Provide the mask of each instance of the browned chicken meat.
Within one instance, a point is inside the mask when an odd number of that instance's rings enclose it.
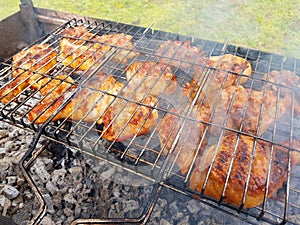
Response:
[[[289,158],[291,155],[291,166],[299,162],[299,152],[294,151],[289,154],[289,149],[277,145],[273,145],[269,142],[258,140],[255,142],[254,138],[243,135],[231,134],[223,137],[220,146],[216,143],[207,149],[197,163],[190,178],[190,188],[198,192],[202,192],[206,195],[215,199],[219,200],[224,197],[223,201],[238,207],[242,205],[246,208],[250,208],[261,205],[264,199],[266,190],[268,187],[267,197],[269,198],[280,188],[287,179],[289,167]],[[245,202],[243,202],[243,196],[245,192],[247,177],[250,176],[248,188],[247,187]],[[292,147],[299,150],[300,146],[299,141],[293,141]],[[289,141],[283,143],[279,143],[289,147]],[[269,182],[268,179],[268,171],[270,170]],[[229,180],[225,188],[227,178]],[[224,196],[222,194],[225,187]],[[205,181],[208,175],[207,182]]]
[[[205,59],[204,58],[205,53],[201,50],[201,48],[194,46],[192,46],[190,41],[175,41],[167,40],[162,43],[158,48],[156,53],[159,57],[159,60],[164,63],[171,65],[177,68],[179,68],[185,71],[194,69],[193,68],[194,64],[200,64],[200,65],[204,64]]]
[[[184,122],[184,118],[182,114],[179,114],[179,111],[174,108],[167,113],[159,124],[157,131],[159,137],[163,155],[172,154],[171,157],[177,164],[180,170],[183,175],[187,173],[191,165],[196,154],[204,148],[206,144],[206,140],[203,136],[203,133],[205,126],[204,124],[192,118],[193,114]],[[198,111],[201,111],[202,121],[208,120],[209,119],[204,117],[208,116],[207,108],[203,107]],[[174,147],[173,145],[177,138],[177,142]]]
[[[240,57],[233,55],[227,54],[220,56],[212,56],[207,59],[205,65],[201,66],[195,66],[195,71],[193,80],[187,84],[184,91],[189,93],[192,99],[194,99],[199,88],[201,88],[200,92],[201,91],[197,101],[200,101],[204,95],[208,95],[212,92],[219,89],[239,84],[240,85],[244,84],[252,74],[252,70],[250,62]]]
[[[266,73],[262,79],[266,80],[267,88],[274,91],[274,92],[279,94],[280,98],[285,98],[287,104],[289,104],[294,107],[293,108],[296,115],[300,115],[300,77],[295,73],[291,71],[287,70],[279,71],[274,70],[269,73]],[[294,102],[293,99],[293,90],[294,92]]]
[[[47,93],[46,97],[31,110],[28,115],[28,119],[35,122],[36,124],[45,123],[50,117],[56,113],[56,115],[51,121],[55,121],[60,119],[77,120],[77,121],[94,122],[102,123],[102,118],[105,112],[109,108],[115,97],[124,85],[116,80],[111,76],[106,76],[101,72],[88,80],[84,86],[80,88],[65,81]],[[53,81],[44,86],[45,90],[50,90],[50,89],[56,81]],[[70,98],[71,98],[67,104],[58,112],[55,112]]]
[[[121,33],[119,34],[109,34],[101,36],[94,34],[90,33],[85,27],[80,26],[73,28],[68,28],[62,32],[64,38],[60,42],[60,53],[58,57],[59,61],[61,61],[63,65],[68,66],[75,69],[82,70],[86,70],[99,64],[104,58],[109,56],[109,53],[112,53],[112,59],[117,62],[126,63],[128,59],[133,58],[139,54],[134,50],[134,46],[132,42],[132,36]]]
[[[117,33],[119,34],[108,34],[101,36],[97,36],[92,40],[103,45],[101,47],[103,53],[105,54],[109,53],[113,53],[112,57],[113,61],[118,62],[124,63],[125,64],[130,59],[137,57],[139,54],[135,49],[134,45],[132,41],[133,37],[131,35],[122,33]]]
[[[51,48],[48,44],[38,44],[31,47],[20,52],[13,56],[12,69],[12,75],[13,79],[10,81],[0,89],[0,95],[2,102],[7,103],[19,95],[22,91],[28,87],[32,89],[39,89],[38,81],[45,77],[41,74],[46,74],[55,68],[56,62],[56,56],[57,54],[55,50]]]
[[[139,90],[139,91],[143,91],[152,95],[156,96],[160,96],[163,94],[171,94],[175,92],[177,88],[176,78],[172,71],[170,67],[163,63],[158,62],[145,61],[147,62],[135,62],[129,65],[126,69],[126,76],[128,81],[129,81],[128,85]]]
[[[119,142],[127,139],[132,138],[150,133],[153,128],[155,127],[158,116],[158,111],[153,107],[157,104],[157,99],[150,95],[146,95],[146,96],[142,93],[137,92],[126,100],[120,99],[116,99],[112,105],[106,113],[103,119],[104,128],[103,129],[102,138],[106,139],[106,140]],[[126,95],[130,95],[131,91],[126,89]]]
[[[91,42],[90,42],[83,44],[77,44],[74,40],[66,38],[63,38],[60,42],[60,54],[58,55],[58,59],[63,65],[68,66],[75,69],[85,71],[95,66],[104,59],[105,56],[101,50],[100,46]]]
[[[89,32],[87,28],[83,26],[77,26],[75,27],[68,27],[62,30],[61,35],[66,37],[70,37],[73,38],[73,42],[78,42],[78,44],[84,43],[79,41],[83,40],[89,40],[91,39],[96,35],[90,32]],[[76,40],[79,39],[81,40]]]
[[[284,99],[277,98],[277,95],[272,91],[258,91],[244,88],[243,86],[232,86],[222,89],[213,93],[208,96],[204,105],[210,109],[211,113],[210,118],[211,116],[210,122],[213,124],[210,128],[210,133],[215,136],[219,135],[220,130],[217,126],[230,128],[239,131],[243,131],[251,134],[260,135],[268,129],[273,124],[278,120],[286,113],[291,110]]]
[[[37,82],[37,84],[40,88],[38,89],[42,96],[47,96],[47,98],[51,98],[50,97],[46,95],[50,95],[53,100],[57,98],[64,92],[70,88],[72,86],[74,86],[74,80],[69,76],[71,75],[61,74],[63,75],[58,75],[54,77],[50,77],[50,76],[41,80]]]

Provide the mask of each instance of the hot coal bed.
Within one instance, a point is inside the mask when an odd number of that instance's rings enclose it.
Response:
[[[42,219],[40,224],[71,224],[76,218],[136,218],[140,216],[151,194],[153,184],[120,168],[105,162],[97,160],[53,142],[47,144],[45,151],[38,157],[30,169],[30,174],[45,199],[47,207],[47,215]],[[1,196],[1,211],[2,215],[12,219],[17,224],[26,225],[37,214],[40,204],[21,172],[18,165],[23,155],[28,149],[34,137],[34,134],[6,123],[1,122],[1,132],[2,136],[1,145],[1,178],[3,182]],[[243,224],[244,222],[237,218],[194,199],[165,188],[158,199],[154,209],[147,224]],[[41,149],[47,140],[39,142],[37,147]]]
[[[151,135],[144,135],[120,142],[105,141],[99,137],[103,128],[82,122],[70,121],[50,121],[41,126],[27,121],[26,116],[31,107],[42,97],[36,93],[24,92],[19,101],[10,103],[1,107],[0,174],[1,179],[0,194],[0,210],[2,215],[11,219],[18,224],[38,223],[43,224],[114,224],[125,223],[130,224],[147,222],[147,224],[240,224],[247,223],[272,224],[281,223],[300,224],[299,166],[290,167],[288,182],[269,199],[267,205],[246,209],[241,209],[205,196],[201,198],[188,188],[188,182],[170,158],[161,157],[159,139],[155,132]],[[199,46],[208,56],[230,54],[243,57],[250,61],[254,75],[246,85],[257,88],[261,87],[262,76],[269,71],[288,69],[300,74],[300,60],[231,45],[192,38],[175,34],[101,20],[84,20],[72,19],[41,38],[35,43],[49,43],[57,47],[62,37],[60,33],[66,27],[84,26],[100,34],[115,33],[132,34],[136,49],[140,54],[138,60],[155,60],[157,56],[155,52],[160,43],[167,40],[192,41],[192,45]],[[300,136],[299,118],[294,117],[292,122],[283,119],[265,133],[263,139],[273,142]],[[124,80],[124,65],[107,60],[103,62],[93,73],[100,68],[120,79]],[[178,69],[174,70],[178,83],[183,86],[191,81],[192,73]],[[2,86],[10,79],[11,58],[1,66]],[[161,114],[168,113],[169,102],[161,98],[163,108],[156,108]],[[74,77],[81,76],[68,68],[67,73],[74,73]],[[173,98],[172,104],[177,105]],[[212,137],[211,142],[216,141]]]

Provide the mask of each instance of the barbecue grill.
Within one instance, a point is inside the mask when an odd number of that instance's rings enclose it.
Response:
[[[273,70],[282,71],[287,69],[300,75],[300,63],[298,59],[247,48],[232,45],[227,42],[220,43],[152,29],[151,26],[147,28],[98,19],[82,17],[77,15],[33,7],[31,1],[21,1],[20,11],[2,21],[0,26],[1,34],[0,38],[2,45],[0,54],[1,64],[1,86],[3,87],[12,80],[12,73],[18,66],[12,64],[13,60],[12,56],[24,48],[28,49],[36,44],[47,44],[59,52],[59,42],[65,37],[63,29],[82,26],[95,35],[117,34],[122,33],[133,36],[134,49],[107,44],[112,50],[86,71],[81,71],[63,65],[59,60],[50,74],[42,73],[40,75],[54,80],[58,74],[63,73],[74,80],[69,85],[76,85],[76,90],[71,91],[64,101],[43,124],[39,124],[28,120],[29,113],[35,106],[43,101],[43,97],[39,93],[40,89],[34,90],[27,88],[7,103],[1,103],[0,113],[3,120],[21,128],[36,133],[34,141],[29,149],[20,162],[20,166],[25,177],[40,203],[35,217],[31,219],[30,224],[39,224],[47,212],[47,200],[37,181],[32,178],[32,169],[36,163],[38,158],[47,151],[47,146],[51,143],[77,151],[86,157],[100,163],[104,162],[121,169],[141,180],[139,184],[151,186],[151,192],[147,196],[147,200],[136,218],[75,218],[72,224],[116,224],[147,223],[157,201],[163,190],[171,191],[190,198],[195,198],[214,209],[225,212],[250,223],[265,221],[271,224],[282,223],[300,224],[296,217],[300,212],[298,166],[292,167],[291,158],[292,153],[300,150],[288,145],[289,157],[287,165],[287,178],[281,190],[283,197],[276,199],[268,197],[268,189],[266,189],[263,204],[250,209],[244,208],[242,203],[238,206],[234,206],[223,201],[226,193],[226,182],[223,191],[224,195],[218,200],[205,195],[205,190],[198,192],[189,188],[190,178],[194,167],[197,162],[196,153],[186,175],[181,173],[176,161],[182,150],[174,158],[171,153],[166,155],[162,153],[162,149],[166,147],[160,143],[157,131],[159,125],[165,116],[171,114],[182,120],[181,129],[176,133],[172,148],[173,150],[186,131],[185,124],[192,122],[202,125],[209,125],[220,130],[219,137],[210,137],[206,128],[198,147],[198,153],[206,137],[208,144],[219,143],[226,132],[232,132],[237,135],[247,135],[254,139],[255,143],[262,141],[270,142],[272,150],[281,145],[281,141],[287,140],[291,143],[300,136],[300,118],[296,116],[293,109],[291,114],[278,119],[278,104],[275,114],[276,121],[263,135],[246,133],[242,129],[238,130],[226,127],[226,121],[222,124],[216,124],[212,121],[202,121],[190,115],[194,108],[205,82],[209,82],[209,75],[215,74],[207,71],[193,100],[179,101],[178,97],[186,84],[191,82],[193,78],[193,67],[198,66],[204,71],[215,70],[206,65],[188,61],[179,62],[191,65],[189,70],[183,70],[179,67],[173,69],[179,88],[174,95],[161,94],[154,105],[150,105],[121,94],[112,94],[108,91],[96,90],[88,86],[88,82],[101,71],[111,75],[119,82],[126,85],[126,69],[129,64],[136,61],[150,61],[159,62],[164,56],[157,55],[156,51],[164,41],[191,41],[192,45],[200,47],[207,57],[219,55],[231,54],[249,60],[253,69],[252,74],[244,86],[252,90],[258,90],[274,82],[267,80],[263,80],[263,76]],[[104,128],[95,122],[85,122],[84,119],[78,120],[71,120],[72,115],[57,121],[52,121],[78,92],[78,87],[105,95],[109,95],[122,102],[119,107],[124,110],[127,104],[137,104],[135,111],[142,107],[146,107],[150,112],[146,119],[155,111],[158,115],[157,123],[149,133],[140,136],[135,134],[130,138],[120,142],[115,139],[109,142],[103,138]],[[113,61],[114,54],[122,50],[136,55],[125,63]],[[279,82],[279,87],[291,90],[291,109],[295,108],[297,95],[299,88],[288,87]],[[270,164],[265,186],[269,186],[271,170]],[[36,147],[42,137],[47,140],[41,148]],[[187,109],[182,112],[173,112],[170,108]],[[74,38],[79,42],[94,42],[81,38]],[[247,177],[245,194],[250,181],[250,176]],[[80,105],[74,105],[71,111],[75,112]],[[118,135],[129,126],[127,122]],[[69,82],[66,77],[60,82]],[[280,93],[275,101],[280,102]],[[224,112],[224,118],[229,117],[228,113]],[[31,67],[24,70],[31,72]],[[253,150],[253,159],[256,151]],[[240,77],[245,75],[237,73]]]

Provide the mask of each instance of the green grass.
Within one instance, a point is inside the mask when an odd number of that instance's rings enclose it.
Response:
[[[33,0],[34,5],[38,7],[68,12],[88,16],[105,19],[131,24],[137,24],[146,27],[152,22],[154,22],[153,28],[206,39],[223,42],[228,38],[230,43],[251,48],[273,52],[294,57],[300,58],[300,0],[213,0],[209,1],[205,0],[167,0],[163,1],[159,0],[113,0],[108,1],[92,0],[53,0],[49,1],[41,0]],[[14,12],[18,10],[19,0],[0,0],[0,18],[4,18]]]

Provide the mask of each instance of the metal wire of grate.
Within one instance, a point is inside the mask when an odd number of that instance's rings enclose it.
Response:
[[[297,113],[297,96],[299,96],[299,87],[291,87],[283,82],[283,76],[277,82],[263,76],[277,70],[282,73],[287,70],[300,75],[300,65],[299,60],[255,50],[230,45],[226,42],[218,43],[145,28],[105,21],[92,22],[73,19],[29,46],[28,50],[37,44],[46,44],[51,49],[49,53],[36,59],[30,67],[26,66],[30,59],[22,58],[12,58],[1,64],[0,76],[3,89],[15,81],[20,86],[10,89],[14,91],[23,86],[9,101],[1,104],[0,112],[3,119],[27,129],[32,129],[38,133],[37,138],[41,135],[92,156],[119,166],[163,186],[190,196],[198,196],[206,203],[231,214],[238,212],[237,217],[251,216],[271,223],[280,222],[298,223],[292,219],[300,212],[298,167],[293,165],[292,153],[300,150],[292,144],[300,135],[300,125]],[[198,46],[205,54],[205,61],[211,57],[229,54],[241,57],[250,61],[252,69],[251,76],[215,68],[206,63],[202,64],[194,61],[177,60],[175,50],[174,57],[158,55],[157,50],[162,43],[169,41],[191,41],[192,46]],[[250,100],[240,107],[238,118],[239,124],[234,127],[229,125],[235,105],[239,95],[238,90],[234,91],[221,115],[222,121],[214,120],[214,114],[219,113],[223,90],[231,76],[239,77],[232,87],[238,88],[240,86],[248,90],[247,96],[260,91],[263,100],[268,98],[268,87],[276,87],[272,108],[271,123],[266,129],[264,125],[265,115],[268,105],[263,103],[258,108],[258,120],[254,131],[245,130],[249,125],[248,110],[251,106]],[[153,62],[152,69],[163,59],[171,64],[174,59],[178,62],[177,66],[172,65],[172,80],[176,79],[176,90],[169,95],[167,85],[149,103],[148,99],[163,75],[164,69],[153,82],[147,80],[148,74],[140,80],[138,85],[131,85],[136,73],[128,79],[127,74],[128,66],[134,62]],[[249,137],[253,142],[240,203],[236,206],[231,205],[226,198],[230,189],[231,173],[234,173],[240,144],[244,137]],[[263,194],[263,203],[248,210],[245,206],[248,192],[252,187],[252,171],[257,169],[255,161],[257,146],[263,143],[268,143],[269,149],[267,159],[268,163]],[[211,174],[215,169],[214,165],[218,163],[218,151],[228,133],[235,136],[233,148],[226,171],[226,177],[221,189],[221,194],[217,199],[206,192]],[[285,162],[286,179],[283,183],[284,199],[277,200],[269,199],[269,190],[273,182],[273,162],[278,147],[283,147],[287,152],[286,159],[281,159]],[[190,180],[205,146],[215,146],[201,190],[190,189]],[[205,104],[204,92],[208,97],[213,80],[221,70],[225,74],[209,105],[211,113],[208,120],[203,120],[193,114]],[[164,144],[159,140],[159,130],[167,116],[174,119],[173,128],[174,134],[169,134]],[[98,38],[114,34],[130,35],[134,47],[120,44],[122,37],[116,36],[113,42]],[[197,84],[187,95],[183,95],[186,85],[192,83],[196,66],[202,75],[198,77]],[[24,172],[28,174],[26,161],[33,162],[36,158],[34,146],[21,162]],[[110,88],[100,87],[103,77],[112,77],[112,87],[118,86],[118,91],[113,92]],[[290,93],[288,112],[281,116],[282,97]],[[40,65],[54,51],[58,56],[55,63],[45,72],[40,72],[54,59],[50,59]],[[82,33],[65,33],[65,29],[71,29],[75,27],[82,27]],[[147,132],[143,130],[156,115],[156,121]],[[65,40],[69,41],[64,54],[60,53],[63,48],[61,44]],[[90,121],[96,107],[104,106]],[[182,163],[182,155],[193,154],[185,159],[190,163]],[[193,150],[186,153],[187,143],[191,143]],[[148,81],[151,85],[146,89],[140,88]],[[29,119],[33,111],[37,112],[34,119]],[[195,129],[200,126],[204,126],[203,132]],[[133,123],[134,119],[140,116],[141,120]],[[242,83],[243,77],[247,77],[247,83]],[[8,94],[2,96],[2,102]],[[288,140],[288,145],[281,143]],[[36,79],[30,81],[33,75]],[[185,166],[186,172],[181,170]],[[156,196],[154,192],[152,202]],[[45,88],[46,95],[42,93]]]

